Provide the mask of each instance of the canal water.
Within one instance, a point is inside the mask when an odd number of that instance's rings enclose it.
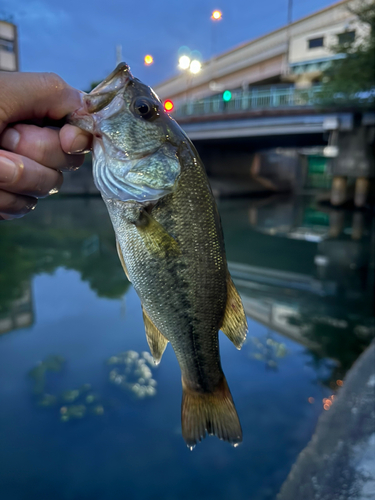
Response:
[[[243,427],[243,443],[236,448],[209,436],[191,452],[185,445],[180,430],[181,384],[179,366],[169,345],[158,368],[153,366],[149,356],[139,299],[125,277],[117,257],[113,231],[104,205],[99,197],[43,199],[36,210],[26,218],[0,224],[0,499],[5,500],[113,500],[120,499],[274,500],[298,456],[311,438],[321,412],[328,411],[332,400],[342,386],[347,371],[374,336],[373,307],[373,227],[369,212],[334,210],[307,197],[293,198],[281,197],[227,200],[219,202],[230,269],[243,299],[249,326],[248,339],[240,352],[220,333],[221,360]]]

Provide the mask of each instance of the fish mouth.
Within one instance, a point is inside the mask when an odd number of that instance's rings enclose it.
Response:
[[[108,77],[107,77],[90,92],[90,94],[99,93],[104,92],[102,91],[108,92],[109,89],[114,90],[118,90],[123,87],[128,80],[134,78],[130,71],[130,67],[124,62],[120,62],[117,66],[111,73]]]
[[[99,138],[95,129],[95,114],[99,112],[111,103],[119,92],[123,92],[129,83],[133,78],[129,67],[126,63],[122,62],[115,69],[112,73],[88,94],[82,93],[82,106],[67,116],[67,122],[95,135]]]
[[[129,83],[129,82],[133,77],[127,64],[122,62],[118,64],[114,71],[96,87],[88,94],[84,96],[85,111],[91,114],[98,112],[110,103],[119,92],[124,90]]]

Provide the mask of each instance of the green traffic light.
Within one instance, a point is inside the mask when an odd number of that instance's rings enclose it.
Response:
[[[232,97],[232,93],[228,90],[225,90],[222,97],[225,102],[226,102],[230,101]]]

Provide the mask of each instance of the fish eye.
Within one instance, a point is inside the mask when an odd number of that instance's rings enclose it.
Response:
[[[135,113],[139,115],[141,117],[147,120],[149,120],[153,118],[158,115],[158,106],[148,99],[144,98],[140,97],[142,98],[136,98],[134,102],[134,109]]]

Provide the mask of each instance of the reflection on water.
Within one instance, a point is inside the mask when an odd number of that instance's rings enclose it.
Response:
[[[103,405],[99,404],[100,397],[91,391],[91,385],[87,383],[76,389],[65,390],[60,394],[51,394],[47,392],[49,388],[48,373],[53,372],[57,373],[61,372],[65,363],[65,359],[61,356],[55,355],[51,355],[37,364],[29,373],[29,376],[34,382],[33,388],[34,400],[37,405],[41,407],[48,408],[58,407],[61,421],[66,422],[72,419],[82,418],[89,413],[97,415],[102,415],[104,411]]]
[[[0,270],[0,334],[15,327],[22,327],[30,325],[32,321],[32,309],[29,284],[35,275],[43,273],[52,273],[59,267],[78,270],[81,276],[100,297],[118,298],[123,295],[129,284],[120,269],[112,231],[105,208],[99,199],[73,199],[71,200],[56,200],[53,205],[46,204],[41,210],[35,211],[28,220],[15,221],[11,224],[2,225],[0,244],[1,265]],[[12,323],[4,323],[4,317],[13,317]]]
[[[152,376],[152,369],[155,369],[155,364],[153,358],[150,353],[144,352],[140,355],[134,351],[126,351],[110,358],[107,362],[112,368],[109,374],[109,378],[110,382],[124,389],[132,392],[137,398],[151,397],[156,395],[156,388],[157,382]]]
[[[222,360],[243,426],[244,442],[237,450],[211,438],[191,454],[181,443],[179,405],[181,394],[179,367],[169,347],[156,371],[148,352],[139,300],[123,273],[116,251],[114,236],[103,202],[95,197],[46,200],[28,218],[0,225],[0,335],[0,344],[0,495],[2,500],[52,498],[58,500],[127,498],[200,499],[274,499],[295,460],[312,436],[319,414],[329,409],[347,371],[374,336],[373,310],[374,258],[371,253],[372,223],[368,212],[333,210],[308,198],[280,198],[224,201],[219,204],[232,276],[242,296],[249,323],[249,338],[240,353],[224,337],[220,337]]]
[[[334,388],[336,379],[342,379],[355,360],[375,335],[373,316],[374,290],[374,257],[370,252],[373,239],[371,214],[364,212],[347,212],[320,205],[312,199],[276,197],[243,203],[242,208],[230,202],[224,203],[221,208],[223,223],[226,230],[226,242],[231,272],[242,296],[246,313],[257,321],[307,347],[317,366],[322,359],[329,358],[335,361],[335,365],[325,383]]]
[[[62,356],[50,355],[44,360],[40,362],[31,370],[30,369],[29,375],[34,381],[33,393],[37,395],[41,395],[45,392],[46,378],[48,371],[57,372],[61,372],[65,360]]]
[[[256,337],[250,337],[249,341],[250,340],[254,346],[254,351],[251,356],[255,359],[261,360],[265,362],[267,367],[273,369],[277,369],[277,358],[283,358],[288,352],[284,343],[279,342],[273,339],[270,332],[269,332],[266,339],[260,339]]]

